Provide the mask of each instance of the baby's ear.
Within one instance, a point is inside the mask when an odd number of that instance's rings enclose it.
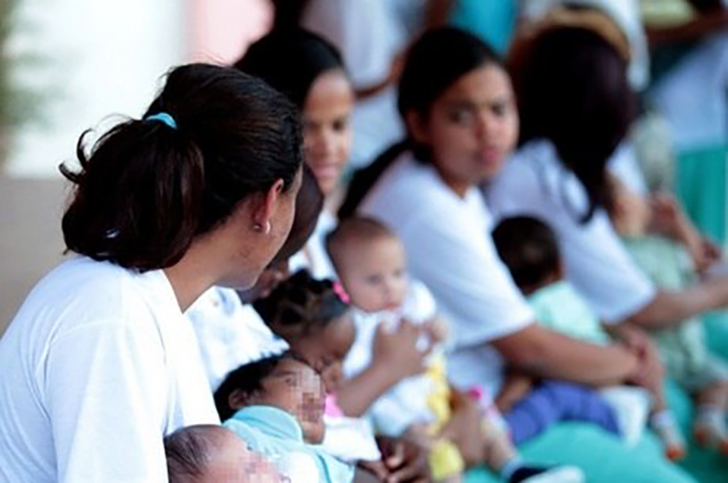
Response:
[[[244,407],[251,405],[251,395],[246,393],[239,389],[235,389],[237,390],[232,391],[228,398],[228,403],[231,409],[238,410]]]

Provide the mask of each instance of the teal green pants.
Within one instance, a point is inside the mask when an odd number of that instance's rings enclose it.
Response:
[[[728,198],[727,194],[728,178],[728,146],[722,145],[717,145],[710,147],[683,152],[678,155],[678,159],[676,172],[675,189],[678,197],[682,202],[688,214],[702,232],[721,244],[726,249],[728,240],[726,226],[726,221],[728,217]]]

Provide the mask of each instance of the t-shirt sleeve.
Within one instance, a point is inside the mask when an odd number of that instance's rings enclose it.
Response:
[[[564,225],[558,234],[562,240],[567,276],[575,288],[589,303],[605,323],[618,323],[629,317],[647,305],[656,296],[656,289],[640,269],[633,263],[622,242],[614,231],[606,213],[599,211],[587,225],[582,227],[573,223]]]
[[[410,272],[428,287],[437,301],[439,310],[450,324],[453,342],[456,346],[479,345],[513,333],[529,325],[533,318],[532,312],[512,280],[506,268],[498,257],[489,233],[481,226],[472,226],[472,218],[461,216],[457,213],[446,213],[442,210],[432,210],[407,225],[401,232],[406,247]]]
[[[163,446],[163,437],[166,427],[168,376],[158,333],[151,331],[136,331],[126,326],[110,322],[99,322],[82,326],[57,338],[50,347],[44,371],[44,384],[57,459],[59,482],[88,483],[104,481],[144,482],[153,481],[166,481],[166,461]]]

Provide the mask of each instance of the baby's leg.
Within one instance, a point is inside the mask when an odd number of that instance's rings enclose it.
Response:
[[[650,425],[661,441],[664,447],[666,457],[672,461],[680,461],[685,455],[685,447],[686,443],[679,426],[672,412],[667,406],[665,398],[664,391],[660,387],[661,391],[652,392],[654,403],[650,420]]]
[[[591,422],[614,434],[620,434],[618,422],[615,413],[602,397],[595,390],[580,385],[558,381],[546,381],[537,386],[508,412],[503,415],[511,431],[511,435],[515,444],[519,444],[536,436],[554,424],[560,421],[578,421]]]
[[[717,381],[696,392],[696,415],[693,428],[696,442],[702,445],[717,445],[720,450],[723,454],[728,455],[728,430],[725,419],[728,406],[728,381]]]
[[[523,460],[521,456],[513,445],[508,435],[497,426],[486,419],[483,424],[484,444],[484,464],[499,473],[503,480],[509,483],[527,483],[531,481],[536,481],[544,483],[582,483],[584,479],[583,472],[578,468],[570,466],[539,466],[530,464]]]

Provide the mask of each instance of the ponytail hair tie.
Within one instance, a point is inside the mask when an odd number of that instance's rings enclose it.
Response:
[[[156,121],[161,122],[174,130],[177,130],[177,124],[174,118],[169,114],[165,112],[160,112],[155,114],[147,116],[144,120],[146,122]]]

